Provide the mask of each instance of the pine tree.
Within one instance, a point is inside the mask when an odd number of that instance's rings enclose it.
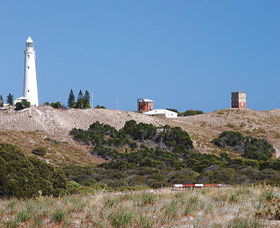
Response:
[[[79,109],[83,108],[84,99],[82,91],[80,89],[78,96],[76,106],[76,108],[80,108]]]
[[[3,107],[4,103],[2,95],[0,95],[0,107]]]
[[[83,101],[83,108],[90,108],[91,107],[90,104],[90,95],[88,91],[86,89]]]
[[[68,100],[68,106],[69,108],[73,108],[75,104],[75,96],[72,89],[71,88]]]
[[[13,96],[10,92],[9,95],[7,97],[7,102],[11,107],[13,104]]]

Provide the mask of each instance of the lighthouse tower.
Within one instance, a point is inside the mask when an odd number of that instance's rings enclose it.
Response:
[[[25,56],[24,73],[24,92],[23,96],[29,101],[32,106],[37,106],[39,105],[38,96],[37,82],[36,69],[36,64],[35,60],[36,58],[33,40],[32,40],[30,36],[26,41],[26,48],[24,52]]]

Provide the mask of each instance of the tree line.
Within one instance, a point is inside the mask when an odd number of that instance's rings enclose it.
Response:
[[[90,101],[90,95],[88,91],[86,90],[84,94],[83,93],[81,90],[79,92],[76,100],[73,90],[71,89],[69,94],[68,101],[68,107],[71,108],[75,108],[82,109],[91,108]]]
[[[10,93],[9,93],[6,99],[7,105],[8,103],[11,107],[13,105],[14,101],[13,95]],[[4,105],[4,100],[2,95],[0,95],[0,107],[3,107]]]

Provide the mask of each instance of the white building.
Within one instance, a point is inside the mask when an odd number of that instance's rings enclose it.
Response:
[[[37,106],[39,105],[38,96],[37,82],[36,69],[36,57],[33,40],[32,40],[30,36],[26,41],[26,48],[24,52],[25,56],[24,73],[24,86],[23,97],[18,98],[17,100],[22,99],[20,100],[25,99],[30,102],[31,106]]]
[[[151,116],[160,116],[168,118],[175,118],[179,115],[177,113],[169,110],[163,109],[153,109],[153,110],[146,112],[143,113],[143,114]]]
[[[20,97],[14,100],[14,105],[16,105],[18,103],[22,103],[23,100],[30,101],[25,97]]]

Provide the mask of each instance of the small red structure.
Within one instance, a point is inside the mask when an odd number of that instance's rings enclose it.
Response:
[[[143,113],[143,112],[147,112],[152,110],[154,106],[154,101],[149,99],[145,99],[139,98],[141,99],[137,99],[137,108],[138,112]]]
[[[245,92],[232,92],[231,95],[231,107],[233,108],[246,109],[247,107],[247,103],[246,99],[247,93]]]
[[[228,185],[222,184],[174,184],[173,186],[173,190],[177,190],[190,189],[196,188],[211,187],[224,187]]]

